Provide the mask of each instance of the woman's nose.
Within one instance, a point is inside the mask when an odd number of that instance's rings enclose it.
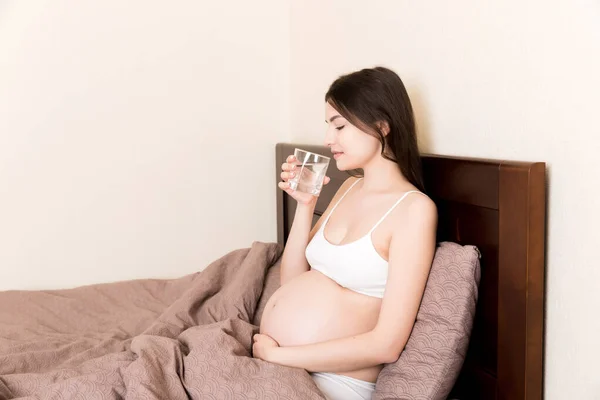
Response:
[[[329,146],[330,147],[334,144],[335,138],[335,134],[331,128],[328,128],[326,131],[324,142],[325,146]]]

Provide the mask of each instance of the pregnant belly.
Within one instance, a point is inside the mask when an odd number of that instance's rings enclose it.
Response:
[[[261,322],[260,331],[272,337],[282,346],[288,346],[310,344],[367,332],[374,328],[377,322],[381,302],[379,298],[362,295],[340,286],[332,280],[319,272],[312,270],[302,274],[279,288],[268,301]],[[349,371],[342,374],[374,382],[381,368],[379,366],[358,371]]]

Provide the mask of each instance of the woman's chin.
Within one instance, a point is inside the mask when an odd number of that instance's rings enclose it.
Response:
[[[336,166],[339,171],[346,171],[347,169],[344,165],[343,163],[337,162],[336,161]]]
[[[348,164],[348,163],[341,160],[336,160],[336,166],[339,171],[347,171],[359,168]]]
[[[335,162],[336,162],[336,166],[340,171],[344,171],[348,169],[347,162],[347,160],[344,160],[344,155],[341,155],[337,157],[334,156]]]

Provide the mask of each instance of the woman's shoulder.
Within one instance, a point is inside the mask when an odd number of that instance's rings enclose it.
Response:
[[[406,216],[415,223],[429,223],[437,221],[437,207],[434,201],[425,193],[416,189],[405,193],[405,198],[401,201],[405,203],[403,208],[406,210]],[[405,218],[405,216],[398,216],[401,218]]]
[[[437,207],[435,203],[428,195],[423,192],[419,191],[415,191],[415,195],[414,195],[410,205],[409,204],[410,210],[422,213],[426,215],[437,214]]]

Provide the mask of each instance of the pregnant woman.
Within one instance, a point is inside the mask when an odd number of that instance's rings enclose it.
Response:
[[[338,78],[330,87],[325,97],[326,134],[325,143],[330,149],[339,170],[363,169],[362,176],[348,178],[341,186],[324,213],[311,230],[311,224],[317,197],[290,189],[288,180],[295,175],[294,156],[289,156],[282,168],[280,188],[297,201],[296,213],[281,261],[281,286],[268,301],[263,315],[259,334],[254,336],[253,356],[273,363],[306,369],[327,399],[370,399],[383,364],[395,362],[405,346],[414,323],[435,251],[437,212],[434,202],[425,195],[412,106],[402,80],[392,70],[378,67],[358,71]]]

